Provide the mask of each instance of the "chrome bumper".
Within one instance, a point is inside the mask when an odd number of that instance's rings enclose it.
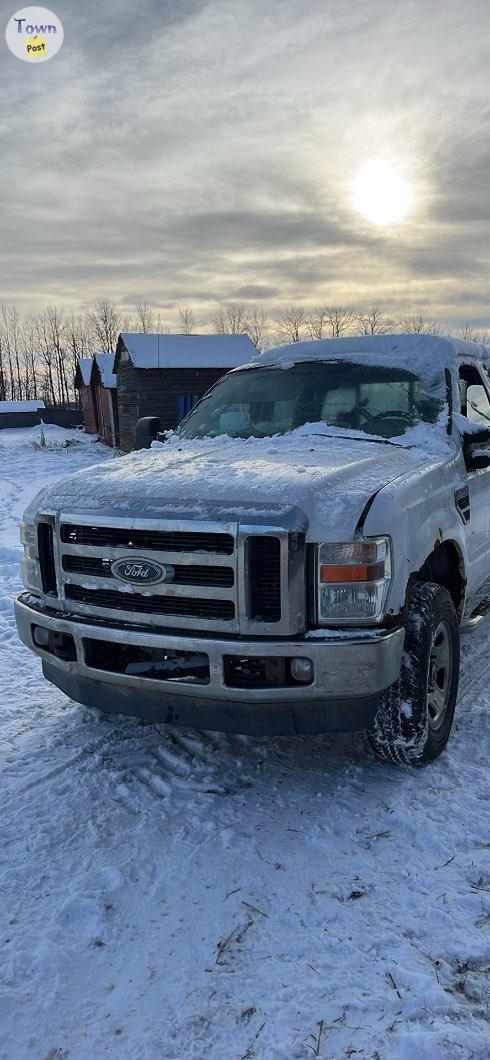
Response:
[[[287,640],[223,638],[190,634],[153,633],[135,629],[93,624],[88,620],[60,617],[43,609],[28,593],[15,602],[16,623],[21,641],[42,658],[45,675],[74,699],[105,709],[154,718],[156,711],[160,720],[240,732],[270,731],[270,724],[257,718],[257,710],[266,710],[269,717],[284,708],[289,716],[299,711],[306,718],[311,710],[313,728],[287,724],[285,731],[333,731],[364,727],[365,721],[357,724],[351,709],[353,704],[369,706],[369,716],[374,716],[379,693],[398,679],[404,640],[404,629],[371,631],[353,630],[351,636],[325,631],[325,636]],[[87,665],[84,643],[86,639],[152,648],[204,653],[209,657],[210,680],[208,685],[191,685],[183,681],[167,681],[99,670]],[[225,682],[224,655],[255,657],[300,657],[311,659],[315,675],[311,684],[282,687],[246,688],[229,687]],[[34,625],[73,636],[77,660],[66,662],[35,644],[31,634]],[[336,721],[330,724],[324,710],[319,715],[318,705],[334,708]],[[256,723],[242,727],[253,713]],[[238,709],[238,717],[243,721],[231,719]],[[217,718],[216,725],[209,721],[209,716]]]

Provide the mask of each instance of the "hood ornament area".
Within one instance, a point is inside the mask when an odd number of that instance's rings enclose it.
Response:
[[[148,585],[163,582],[169,582],[173,581],[175,574],[174,566],[161,564],[142,557],[131,556],[120,559],[111,564],[111,570],[114,577],[121,581],[132,584]]]

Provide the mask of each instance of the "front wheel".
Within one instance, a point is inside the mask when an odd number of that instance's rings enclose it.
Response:
[[[414,586],[410,599],[405,630],[405,640],[400,675],[397,683],[382,693],[379,707],[373,723],[367,733],[374,752],[383,759],[420,766],[432,761],[442,752],[449,738],[453,720],[459,680],[460,648],[458,619],[451,596],[446,589],[434,583],[419,583]]]

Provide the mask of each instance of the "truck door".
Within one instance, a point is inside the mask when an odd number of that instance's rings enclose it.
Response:
[[[470,511],[469,534],[467,544],[470,561],[469,586],[470,593],[479,589],[490,576],[490,467],[476,471],[468,471],[468,480],[470,503]],[[460,411],[469,421],[490,429],[490,388],[483,375],[472,365],[462,365],[459,373],[460,395]],[[478,448],[490,448],[489,444]]]

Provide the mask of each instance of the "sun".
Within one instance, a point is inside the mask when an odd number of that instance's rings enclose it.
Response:
[[[403,219],[412,207],[415,199],[414,191],[412,187],[393,166],[387,163],[373,161],[364,165],[360,171],[354,183],[353,205],[370,222],[379,226],[387,226]]]

